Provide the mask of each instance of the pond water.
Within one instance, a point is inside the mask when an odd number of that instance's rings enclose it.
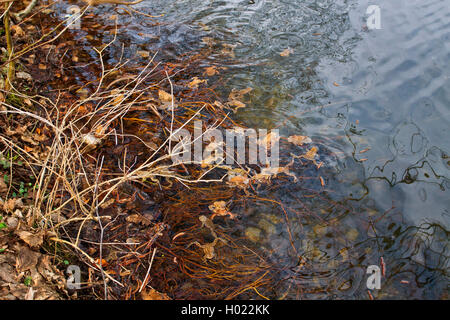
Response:
[[[370,290],[375,298],[448,298],[450,202],[450,143],[448,130],[450,122],[450,7],[447,0],[406,0],[384,1],[348,0],[205,0],[150,0],[132,8],[159,17],[147,18],[135,13],[118,15],[122,30],[112,53],[119,53],[125,43],[125,56],[134,54],[138,50],[159,51],[159,59],[170,59],[186,52],[195,52],[212,44],[204,39],[212,38],[214,49],[204,64],[227,67],[220,74],[227,79],[221,88],[225,94],[233,88],[254,88],[246,102],[247,106],[233,116],[250,128],[279,128],[281,136],[304,135],[311,137],[324,164],[320,170],[309,167],[317,179],[295,182],[288,178],[264,191],[263,196],[280,201],[287,210],[285,216],[280,207],[259,203],[241,209],[242,222],[235,232],[244,235],[253,235],[254,247],[271,253],[271,262],[281,265],[273,288],[264,291],[269,298],[306,299],[348,298],[369,299],[366,284],[368,266],[384,263],[386,271],[379,290]],[[376,3],[381,9],[381,29],[368,30],[366,8]],[[107,17],[114,13],[110,6],[100,6],[93,9],[103,23],[114,25]],[[286,230],[285,217],[289,218],[290,230]],[[224,48],[229,53],[224,60]]]

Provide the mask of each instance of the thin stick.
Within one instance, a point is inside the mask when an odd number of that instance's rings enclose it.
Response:
[[[149,266],[148,270],[147,271],[146,275],[142,284],[139,291],[140,292],[142,291],[146,284],[147,280],[148,277],[152,266],[153,260],[157,250],[157,247],[155,247],[153,251],[153,252]]]
[[[37,4],[37,0],[32,0],[28,6],[23,10],[15,14],[14,15],[16,19],[20,22],[22,19],[22,17],[28,15],[33,9],[36,5]]]

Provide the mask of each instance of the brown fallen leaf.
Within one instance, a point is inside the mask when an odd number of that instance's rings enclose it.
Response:
[[[3,193],[7,191],[8,189],[8,187],[4,181],[4,179],[0,179],[0,193]]]
[[[292,143],[296,145],[301,146],[304,144],[312,143],[312,141],[310,137],[298,135],[288,136],[288,142]]]
[[[235,175],[237,176],[230,176],[227,182],[227,184],[233,187],[239,187],[244,189],[247,188],[249,183],[250,179],[245,176],[239,175]]]
[[[198,88],[199,85],[203,83],[207,84],[207,80],[205,79],[199,79],[198,77],[194,77],[191,82],[188,83],[188,87],[191,88]]]
[[[232,89],[229,95],[228,99],[231,100],[242,100],[244,96],[253,90],[253,88],[249,87],[247,87],[247,88],[239,90],[238,90],[235,88]]]
[[[141,296],[143,300],[171,300],[171,298],[167,295],[163,293],[159,292],[152,288],[151,290],[147,292],[145,291],[146,290],[142,291]]]
[[[333,82],[333,85],[337,87],[339,87],[339,84],[337,82]]]
[[[147,226],[151,224],[151,220],[143,216],[137,214],[134,214],[127,216],[126,221],[129,222],[137,224],[141,224],[145,226]]]
[[[7,200],[3,203],[3,210],[6,212],[13,212],[13,211],[16,207],[16,199],[12,198],[11,198]]]
[[[143,58],[148,58],[150,56],[150,52],[149,51],[139,50],[141,51],[137,51],[137,54],[141,56]]]
[[[280,56],[285,57],[286,57],[293,53],[295,51],[291,48],[288,48],[284,50],[280,53]]]
[[[202,40],[202,42],[210,47],[212,47],[214,43],[214,39],[210,37],[204,37],[200,40]]]
[[[252,179],[253,180],[260,183],[262,182],[266,182],[270,181],[272,177],[276,177],[279,174],[283,173],[294,178],[294,181],[297,181],[297,177],[294,173],[290,172],[289,168],[287,166],[285,167],[267,167],[262,169],[260,173],[253,176]]]
[[[206,261],[208,259],[212,259],[216,256],[214,248],[217,243],[219,240],[223,242],[223,243],[227,243],[226,240],[225,240],[221,238],[215,237],[214,241],[210,243],[207,243],[203,245],[201,244],[197,241],[192,242],[187,246],[189,247],[192,245],[196,245],[201,248],[203,249],[204,255],[203,259]]]
[[[162,90],[158,90],[158,95],[160,100],[164,102],[172,102],[172,95]]]
[[[36,248],[43,244],[44,235],[43,232],[33,233],[26,231],[22,230],[15,233],[19,236],[19,238],[22,240],[31,247]]]
[[[272,146],[272,142],[274,145],[278,140],[279,142],[279,135],[273,132],[271,132],[265,136],[264,139],[260,139],[260,140],[258,143],[260,146],[269,148]]]
[[[232,100],[228,102],[227,105],[231,107],[235,107],[233,111],[233,112],[237,112],[237,110],[241,108],[245,108],[246,106],[247,105],[237,100]]]
[[[35,252],[25,246],[18,246],[16,252],[16,266],[15,264],[16,269],[19,273],[22,272],[29,270],[37,265],[40,255],[40,254],[41,253]]]
[[[21,126],[19,125],[18,127],[13,130],[10,128],[8,126],[5,130],[7,135],[10,136],[17,134],[22,135],[25,133],[28,127],[28,125]]]
[[[101,262],[101,266],[104,267],[108,266],[108,262],[104,259],[102,259]],[[100,259],[96,259],[95,262],[97,265],[100,265]]]
[[[21,37],[25,36],[25,33],[23,29],[18,25],[14,25],[9,29],[11,29],[16,37]]]
[[[235,107],[234,112],[241,108],[245,108],[246,104],[240,101],[245,97],[243,96],[247,94],[253,90],[253,89],[249,87],[244,89],[238,90],[234,88],[231,91],[229,95],[227,105],[231,107]]]
[[[211,215],[211,220],[213,220],[215,216],[230,216],[231,219],[235,219],[236,217],[233,213],[229,212],[226,208],[226,202],[224,201],[217,201],[208,207],[213,213],[212,217]]]
[[[222,44],[223,47],[221,51],[222,54],[234,59],[235,57],[234,48],[237,46],[235,45],[228,44],[224,43],[226,44]]]
[[[204,73],[208,76],[213,76],[219,73],[219,72],[215,66],[211,66],[206,68],[205,67],[205,71]]]

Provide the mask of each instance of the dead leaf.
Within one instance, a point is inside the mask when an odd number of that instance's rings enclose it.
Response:
[[[140,215],[136,214],[132,214],[132,215],[127,216],[126,221],[137,224],[141,224],[145,226],[147,226],[151,224],[151,220]]]
[[[27,152],[31,152],[35,149],[26,145],[24,145],[24,150]]]
[[[208,76],[213,76],[219,73],[219,72],[215,66],[211,66],[206,68],[205,67],[205,71],[204,73]]]
[[[101,260],[101,265],[102,267],[106,267],[108,266],[108,262],[104,259]],[[96,259],[95,262],[97,265],[100,265],[100,259]]]
[[[41,253],[35,252],[25,246],[22,246],[18,248],[16,255],[16,268],[19,273],[22,272],[29,270],[37,265],[40,254]]]
[[[210,37],[204,37],[200,40],[202,40],[202,42],[210,47],[212,47],[214,43],[214,39]]]
[[[172,102],[172,95],[162,90],[158,90],[158,95],[160,100],[164,102]]]
[[[302,158],[306,158],[305,159],[313,161],[315,158],[317,154],[318,148],[316,147],[312,147],[306,154],[302,155]]]
[[[253,90],[253,88],[249,87],[248,87],[244,89],[238,90],[235,88],[232,89],[229,95],[228,100],[232,101],[233,100],[242,100],[246,94],[247,94]]]
[[[25,33],[23,29],[18,25],[14,25],[9,28],[13,31],[15,36],[17,37],[21,37],[25,36]]]
[[[38,247],[43,244],[43,232],[39,232],[34,234],[30,232],[26,231],[19,231],[15,233],[19,236],[19,238],[22,240],[31,247],[37,248]]]
[[[198,88],[199,85],[203,83],[207,84],[207,80],[203,79],[199,79],[198,77],[194,77],[191,82],[188,83],[188,87],[193,88]]]
[[[226,202],[224,201],[217,201],[208,207],[213,213],[212,217],[211,215],[211,220],[216,216],[230,216],[231,219],[235,219],[236,217],[233,213],[229,212],[226,208]]]
[[[21,71],[20,72],[16,72],[16,78],[19,79],[28,80],[26,81],[31,81],[33,80],[32,76],[28,73]]]
[[[25,133],[28,127],[28,125],[24,125],[22,126],[18,126],[15,130],[11,130],[11,128],[7,127],[5,130],[7,135],[10,136],[17,134],[22,135]]]
[[[248,177],[241,175],[236,175],[234,176],[229,176],[227,183],[229,185],[233,187],[239,187],[244,189],[248,187],[250,180]]]
[[[301,146],[306,143],[307,144],[312,142],[312,141],[309,137],[305,136],[298,135],[288,136],[288,142],[292,143],[296,145]]]
[[[295,51],[291,48],[288,48],[284,50],[280,53],[280,56],[285,57],[286,57],[293,53]]]
[[[223,47],[221,51],[222,54],[230,57],[231,58],[235,58],[234,47],[235,49],[236,45],[226,44],[222,44]]]
[[[253,89],[249,87],[241,90],[238,90],[234,88],[231,91],[229,95],[227,105],[231,107],[235,107],[233,111],[236,112],[238,109],[247,107],[246,106],[246,104],[240,101],[244,98],[244,96],[253,90]]]
[[[272,144],[274,144],[279,141],[279,135],[273,132],[271,132],[265,136],[264,139],[260,139],[258,143],[259,145],[264,147],[271,148]]]
[[[143,58],[148,58],[150,56],[150,52],[149,51],[145,51],[141,50],[142,51],[137,51],[137,55],[138,54]]]
[[[0,193],[3,193],[7,191],[8,189],[8,187],[4,181],[4,179],[0,179]]]
[[[287,166],[285,167],[267,167],[262,169],[260,173],[253,176],[252,180],[259,182],[265,182],[269,181],[272,177],[276,177],[278,174],[283,173],[294,178],[294,181],[298,181],[296,175],[291,172],[290,171],[288,167]]]
[[[40,143],[33,139],[33,138],[29,133],[26,133],[20,137],[22,141],[27,142],[35,146],[40,145],[38,144]]]
[[[233,100],[226,103],[231,107],[235,107],[233,111],[234,112],[235,112],[239,109],[241,108],[245,108],[246,106],[247,105],[237,100]]]
[[[33,105],[30,99],[26,98],[23,100],[28,106],[32,107],[31,106]]]
[[[149,292],[147,292],[144,290],[141,294],[143,300],[171,300],[171,298],[167,295],[163,293],[161,293],[152,288]]]
[[[6,212],[13,212],[16,206],[16,199],[12,198],[11,198],[7,200],[3,203],[3,210]]]

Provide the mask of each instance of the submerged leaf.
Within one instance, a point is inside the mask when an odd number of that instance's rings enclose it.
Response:
[[[304,144],[312,143],[312,141],[309,137],[305,136],[297,135],[293,135],[288,137],[288,142],[292,143],[296,145],[301,146]]]

